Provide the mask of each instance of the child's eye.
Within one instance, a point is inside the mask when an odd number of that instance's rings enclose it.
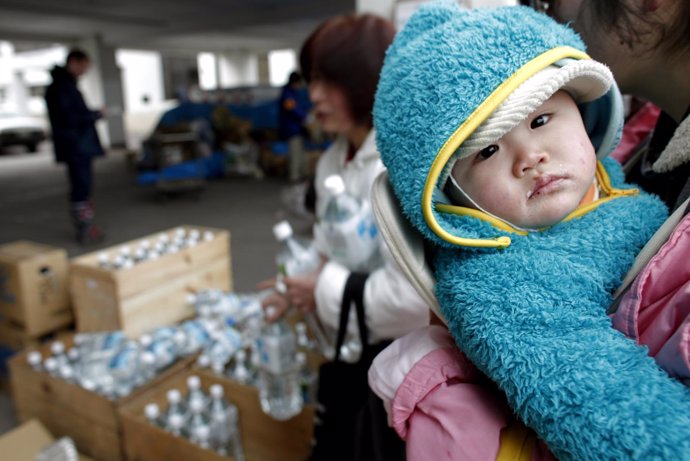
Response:
[[[489,158],[497,152],[498,152],[499,148],[497,145],[491,145],[479,151],[478,154],[482,159],[487,159]]]
[[[540,127],[546,124],[550,119],[550,115],[548,114],[542,114],[533,119],[530,125],[532,129]]]

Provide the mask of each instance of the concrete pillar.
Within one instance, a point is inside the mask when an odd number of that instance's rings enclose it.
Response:
[[[117,64],[116,55],[116,49],[109,45],[104,44],[101,40],[97,40],[99,59],[100,74],[102,81],[103,104],[106,109],[106,118],[108,135],[111,147],[118,148],[124,148],[126,145],[126,137],[124,127],[123,115],[124,107],[124,100],[122,78],[122,72]]]
[[[258,61],[258,83],[264,85],[270,85],[270,77],[269,64],[268,53],[261,53],[257,55]]]

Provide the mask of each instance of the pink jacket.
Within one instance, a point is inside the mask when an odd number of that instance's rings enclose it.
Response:
[[[676,227],[670,237],[639,274],[623,298],[617,310],[612,316],[613,326],[636,341],[649,347],[649,354],[655,358],[659,365],[671,375],[683,381],[687,386],[690,382],[690,214],[686,216]]]
[[[499,459],[499,450],[512,443],[519,448],[510,452],[531,453],[528,458],[516,457],[512,459],[553,460],[543,443],[537,441],[534,435],[513,419],[512,412],[504,401],[503,395],[494,388],[492,383],[459,351],[445,327],[432,325],[416,330],[397,340],[377,356],[369,372],[369,382],[372,389],[384,402],[389,418],[389,423],[406,443],[408,461],[437,460],[460,460],[493,461]],[[513,441],[506,443],[506,437],[512,437]]]

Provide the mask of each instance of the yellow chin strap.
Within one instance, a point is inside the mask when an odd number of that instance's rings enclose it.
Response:
[[[507,248],[512,240],[506,236],[501,236],[494,239],[474,239],[455,236],[442,228],[434,216],[433,203],[433,192],[446,164],[457,149],[467,137],[477,129],[516,88],[533,75],[548,66],[565,58],[584,59],[591,59],[586,53],[571,47],[559,47],[547,51],[528,62],[507,79],[475,109],[473,113],[460,125],[442,146],[432,164],[424,186],[422,198],[422,210],[426,223],[433,232],[445,241],[462,246],[481,248]]]

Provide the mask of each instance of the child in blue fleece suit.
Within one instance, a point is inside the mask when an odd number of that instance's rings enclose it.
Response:
[[[642,348],[613,329],[605,312],[614,291],[639,250],[665,218],[666,211],[660,201],[624,184],[621,170],[614,161],[603,159],[616,145],[620,131],[619,96],[615,90],[606,93],[612,77],[605,67],[590,60],[576,33],[525,7],[464,11],[451,3],[436,3],[420,9],[399,34],[387,54],[374,107],[377,142],[394,191],[408,220],[429,242],[439,308],[459,349],[504,392],[515,414],[536,432],[558,459],[690,459],[690,394],[661,370]]]

